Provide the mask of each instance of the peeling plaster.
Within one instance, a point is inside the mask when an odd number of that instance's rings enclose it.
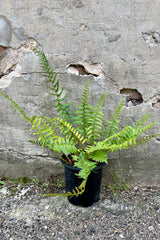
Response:
[[[149,102],[150,102],[153,108],[155,108],[160,109],[160,94],[155,95],[153,98],[151,98]]]
[[[0,68],[0,88],[5,88],[9,87],[9,86],[16,77],[20,77],[21,75],[21,69],[22,67],[20,61],[22,57],[23,53],[28,52],[33,52],[32,48],[38,44],[37,41],[31,38],[27,40],[25,44],[20,47],[15,49],[11,48],[6,48],[4,49],[1,45],[0,48],[1,52],[0,52],[2,56],[1,55]]]
[[[5,49],[5,47],[1,46],[0,47],[0,59],[3,55],[3,53]]]
[[[67,66],[67,69],[68,73],[78,75],[76,76],[81,75],[93,75],[95,77],[104,77],[104,75],[102,71],[102,68],[100,63],[93,63],[85,61],[79,61],[81,62],[73,63]]]
[[[142,95],[141,93],[137,91],[137,89],[124,88],[120,90],[120,94],[122,94],[126,95],[126,106],[129,107],[138,105],[144,102],[143,101]]]

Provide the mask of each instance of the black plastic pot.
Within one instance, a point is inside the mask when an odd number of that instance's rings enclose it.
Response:
[[[87,181],[84,193],[83,194],[78,196],[79,197],[74,196],[72,197],[68,197],[69,202],[75,205],[86,207],[90,206],[94,203],[98,201],[100,197],[100,191],[102,174],[102,170],[105,163],[102,164],[94,169],[93,170],[90,174],[87,180]],[[65,184],[66,192],[72,192],[75,187],[77,187],[81,184],[82,180],[83,179],[78,178],[75,174],[79,172],[80,169],[73,167],[67,164],[63,161],[62,162],[63,166],[64,164],[65,172]]]

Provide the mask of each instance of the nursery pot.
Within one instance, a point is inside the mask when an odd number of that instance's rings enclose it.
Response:
[[[86,185],[85,190],[82,195],[77,196],[79,197],[74,196],[72,197],[68,197],[69,202],[73,204],[74,205],[86,207],[90,206],[94,203],[98,201],[100,197],[100,191],[102,174],[102,170],[105,163],[104,163],[99,166],[93,169],[88,178],[87,181]],[[73,192],[73,188],[74,189],[80,185],[82,181],[76,174],[78,173],[80,169],[69,165],[62,161],[63,166],[64,164],[65,172],[65,186],[66,192]]]

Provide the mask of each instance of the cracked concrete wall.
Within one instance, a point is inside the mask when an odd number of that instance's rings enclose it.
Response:
[[[46,91],[45,82],[40,70],[37,58],[31,50],[32,43],[42,48],[61,79],[61,83],[68,93],[68,99],[77,104],[87,78],[91,78],[91,100],[94,101],[106,88],[108,91],[105,113],[106,117],[111,115],[115,107],[122,99],[126,99],[126,105],[123,109],[121,125],[130,124],[146,113],[151,112],[150,122],[160,121],[160,70],[159,66],[160,62],[160,20],[159,15],[160,3],[155,0],[135,0],[115,1],[103,0],[87,1],[55,0],[35,1],[7,0],[1,2],[0,20],[0,90],[11,96],[29,115],[54,115],[52,108],[52,100]],[[21,176],[28,176],[34,178],[51,179],[64,172],[54,154],[28,142],[31,137],[28,123],[23,122],[10,108],[5,100],[1,97],[0,118],[0,176],[6,176],[15,178]],[[151,143],[136,149],[126,150],[109,155],[109,164],[106,168],[104,180],[107,184],[107,168],[124,169],[124,173],[131,175],[131,180],[135,181],[160,183],[160,138],[154,138]],[[160,128],[156,125],[152,133],[160,132]]]

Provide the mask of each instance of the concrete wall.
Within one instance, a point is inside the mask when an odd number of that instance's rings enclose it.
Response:
[[[1,2],[0,16],[0,90],[11,96],[25,111],[29,115],[45,115],[54,116],[51,97],[47,93],[37,58],[32,51],[32,45],[39,46],[45,53],[58,74],[62,84],[68,93],[68,99],[77,104],[87,78],[91,77],[91,97],[92,101],[107,89],[108,93],[105,112],[109,117],[116,105],[126,98],[126,105],[123,110],[121,125],[130,124],[146,113],[151,112],[150,122],[160,121],[160,37],[160,20],[159,16],[160,2],[156,0],[118,0],[94,0],[53,0],[38,1],[32,0],[7,0]],[[28,142],[32,137],[28,130],[30,126],[14,113],[1,96],[0,103],[0,176],[6,176],[13,178],[24,176],[28,176],[33,178],[50,179],[59,175],[63,170],[54,154]],[[160,138],[154,138],[150,143],[140,148],[118,152],[109,156],[109,166],[118,169],[123,169],[125,174],[130,174],[133,181],[160,183]],[[160,132],[160,127],[156,126],[152,133]]]

